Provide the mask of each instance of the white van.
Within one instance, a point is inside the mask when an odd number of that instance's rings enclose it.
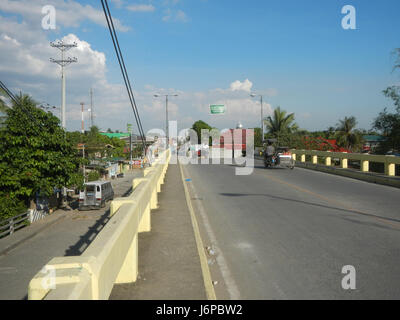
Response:
[[[105,207],[105,203],[110,200],[113,200],[114,196],[114,192],[110,181],[95,181],[93,182],[88,182],[84,184],[84,189],[80,191],[79,198],[79,210],[85,210],[96,209]]]

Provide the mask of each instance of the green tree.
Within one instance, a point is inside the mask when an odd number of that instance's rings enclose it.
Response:
[[[336,133],[337,144],[340,146],[353,151],[358,151],[362,144],[362,136],[360,132],[356,128],[357,122],[356,117],[352,116],[350,117],[346,117],[342,120],[339,120],[339,123],[337,124]]]
[[[279,134],[290,133],[296,131],[298,128],[297,124],[294,123],[295,117],[294,113],[287,114],[286,110],[281,110],[279,106],[274,110],[272,117],[268,116],[265,121],[267,128],[269,133],[275,136]]]
[[[200,145],[201,141],[201,130],[205,129],[208,130],[212,130],[212,127],[205,122],[201,120],[197,121],[193,124],[192,128],[197,134],[198,138],[198,142]]]
[[[59,119],[51,114],[37,108],[36,103],[30,96],[21,94],[16,97],[17,101],[7,112],[7,118],[5,122],[5,130],[0,131],[0,203],[4,199],[15,202],[24,201],[27,206],[34,199],[36,191],[46,195],[51,195],[54,189],[78,184],[81,179],[78,171],[80,163],[73,146],[65,138],[65,132],[60,126]],[[0,212],[0,217],[8,216],[13,213],[13,209],[2,208],[6,211]]]
[[[254,147],[262,147],[263,145],[261,137],[262,135],[261,128],[254,128]]]
[[[375,119],[373,123],[373,128],[377,129],[386,139],[385,141],[381,143],[380,147],[377,151],[381,153],[385,153],[390,150],[400,150],[400,107],[396,105],[396,111],[391,113],[385,108]],[[400,93],[394,93],[392,89],[389,93],[386,89],[383,94],[392,99],[395,105],[400,99]]]
[[[389,112],[388,108],[384,108],[375,119],[373,123],[373,128],[376,129],[385,136],[386,140],[380,145],[378,152],[385,153],[390,150],[399,151],[400,149],[400,86],[391,86],[383,90],[383,94],[388,98],[392,100],[396,112]],[[400,48],[398,48],[393,52],[397,55],[397,59],[394,66],[393,70],[400,69]]]
[[[282,144],[289,145],[290,139],[293,133],[297,131],[298,127],[294,121],[295,117],[294,113],[287,114],[286,110],[283,110],[278,106],[274,111],[272,116],[268,116],[265,121],[268,133],[267,137],[272,138],[278,138],[278,144]]]

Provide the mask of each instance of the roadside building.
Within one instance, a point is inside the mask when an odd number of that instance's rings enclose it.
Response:
[[[363,138],[365,142],[363,146],[363,152],[374,152],[376,149],[385,139],[383,136],[377,135],[364,135]]]

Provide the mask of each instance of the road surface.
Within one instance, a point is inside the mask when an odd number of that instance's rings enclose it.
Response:
[[[203,229],[208,231],[205,236],[223,258],[217,260],[226,283],[228,298],[257,299],[400,299],[400,189],[365,182],[305,169],[264,169],[261,161],[256,160],[256,168],[251,176],[236,176],[234,165],[193,165],[183,166],[186,178],[192,179],[188,183],[194,195],[192,200],[203,216],[197,212],[199,222],[203,224]],[[342,268],[348,265],[355,266],[356,290],[343,290],[342,279],[347,275],[342,273]]]

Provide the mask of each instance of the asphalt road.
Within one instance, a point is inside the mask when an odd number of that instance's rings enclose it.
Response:
[[[400,299],[400,189],[393,188],[300,168],[292,170],[275,168],[264,169],[261,161],[256,160],[256,168],[251,176],[236,176],[233,165],[188,165],[183,168],[195,193],[194,201],[207,217],[198,217],[200,223],[207,224],[209,240],[215,248],[224,258],[220,266],[231,298],[250,299]],[[342,268],[347,265],[354,266],[356,273],[356,290],[346,290],[342,289]]]
[[[71,256],[81,255],[84,251],[106,224],[109,220],[109,203],[107,203],[105,208],[89,211],[80,211],[76,210],[70,211],[57,210],[54,214],[29,226],[18,231],[10,236],[0,239],[0,249],[8,246],[19,239],[34,233],[36,229],[45,227],[45,229],[6,254],[0,256],[0,300],[16,300],[27,299],[27,293],[29,282],[40,269],[54,257]],[[142,176],[142,172],[136,171],[126,174],[124,178],[111,180],[116,197],[121,197],[130,191],[133,177]],[[58,222],[50,225],[51,220],[56,216],[60,216]]]

